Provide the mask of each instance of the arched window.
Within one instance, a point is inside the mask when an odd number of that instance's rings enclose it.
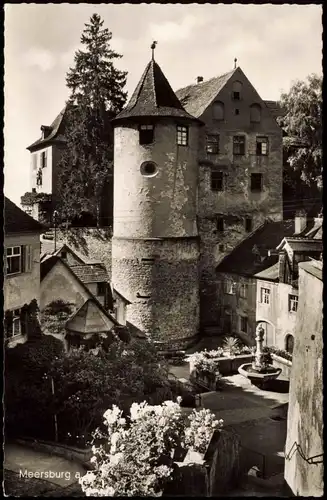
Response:
[[[286,336],[286,340],[285,345],[286,351],[291,354],[293,353],[294,345],[294,339],[293,335],[290,334]]]
[[[258,104],[252,104],[250,107],[250,121],[255,123],[259,123],[261,120],[261,106]]]
[[[219,101],[215,101],[213,105],[213,118],[216,120],[223,120],[224,118],[224,103],[223,103]]]
[[[241,94],[243,85],[240,81],[236,81],[233,83],[232,92],[232,99],[236,101],[242,100],[241,99]]]

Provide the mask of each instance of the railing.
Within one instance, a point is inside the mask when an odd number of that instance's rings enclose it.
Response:
[[[304,460],[309,464],[316,464],[323,463],[323,459],[319,460],[322,456],[323,458],[323,453],[310,457],[309,458],[305,457],[302,447],[295,441],[292,446],[289,452],[286,454],[284,449],[285,456],[285,460],[290,460],[295,453],[298,452],[302,459]]]

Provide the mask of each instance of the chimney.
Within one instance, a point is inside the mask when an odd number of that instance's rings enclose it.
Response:
[[[278,274],[280,283],[284,283],[285,281],[285,274],[286,256],[286,252],[287,251],[283,250],[279,253],[279,272]]]
[[[203,77],[202,76],[198,76],[197,78],[197,82],[198,84],[203,82]]]
[[[302,233],[305,229],[307,225],[307,215],[305,211],[303,210],[299,210],[295,215],[295,230],[294,234],[296,235]]]

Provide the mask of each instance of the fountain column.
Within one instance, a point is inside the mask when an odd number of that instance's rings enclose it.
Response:
[[[261,324],[257,325],[255,341],[256,339],[256,346],[255,359],[252,364],[253,369],[261,371],[264,368],[265,364],[264,360],[263,343],[265,331]]]

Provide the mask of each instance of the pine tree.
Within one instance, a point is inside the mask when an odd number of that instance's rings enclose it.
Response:
[[[66,118],[67,127],[65,132],[67,145],[59,164],[58,172],[58,184],[60,197],[59,210],[61,217],[68,221],[79,218],[83,212],[91,214],[100,224],[100,204],[104,188],[112,172],[113,160],[113,139],[110,121],[123,107],[126,101],[127,93],[123,90],[126,83],[127,72],[118,70],[114,65],[114,60],[123,57],[110,48],[112,34],[107,28],[103,28],[104,22],[98,14],[93,14],[89,23],[87,23],[81,37],[81,43],[86,49],[77,51],[74,58],[75,66],[69,70],[66,76],[66,83],[71,92],[70,98],[67,103]]]

